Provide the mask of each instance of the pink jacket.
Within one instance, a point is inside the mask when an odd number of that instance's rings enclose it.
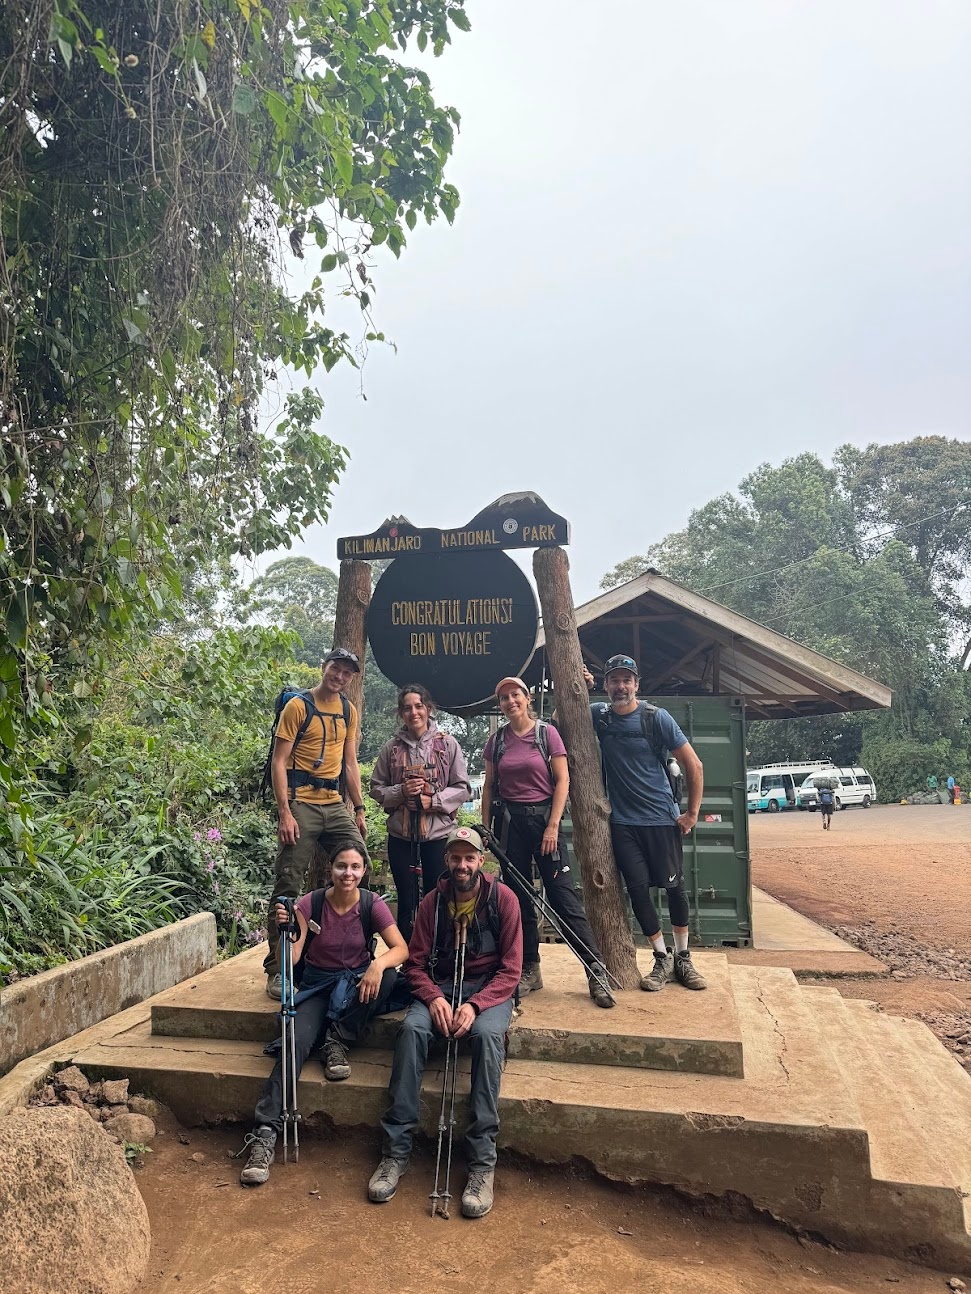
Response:
[[[385,744],[378,755],[370,781],[369,795],[389,814],[388,833],[402,839],[411,839],[411,809],[405,804],[402,789],[402,772],[407,765],[425,765],[430,769],[429,780],[435,787],[430,808],[421,813],[421,840],[443,839],[454,825],[458,809],[472,797],[464,755],[455,738],[444,732],[432,721],[418,742],[404,726]]]

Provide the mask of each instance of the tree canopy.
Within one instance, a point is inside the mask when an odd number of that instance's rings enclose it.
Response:
[[[971,553],[971,443],[924,436],[898,445],[841,446],[829,468],[813,453],[804,453],[775,466],[763,464],[740,483],[737,493],[722,494],[691,514],[687,526],[608,572],[601,585],[609,589],[651,567],[764,624],[890,685],[895,692],[891,713],[752,723],[749,742],[754,762],[828,754],[842,763],[865,761],[892,797],[911,789],[905,770],[914,767],[913,784],[948,764],[965,771],[971,761],[971,684],[959,665],[971,624],[965,573]],[[905,745],[910,754],[905,762],[898,753]]]
[[[356,365],[382,334],[372,320],[375,250],[385,244],[397,257],[419,219],[454,218],[459,195],[443,174],[460,116],[435,102],[427,73],[399,58],[411,46],[439,53],[468,22],[461,0],[170,0],[10,0],[0,10],[0,568],[0,783],[9,808],[0,828],[19,840],[28,819],[23,789],[47,733],[70,721],[72,699],[84,696],[110,645],[177,615],[185,586],[213,563],[285,548],[305,526],[325,519],[347,453],[319,429],[323,400],[310,386],[290,393],[282,417],[265,426],[265,396],[283,369],[305,374],[343,362]],[[342,296],[361,309],[360,336],[334,329],[327,311]],[[291,291],[282,269],[293,256],[306,262],[306,283]]]

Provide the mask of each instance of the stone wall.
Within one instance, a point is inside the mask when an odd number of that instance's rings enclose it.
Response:
[[[216,961],[216,925],[212,913],[200,913],[113,947],[18,982],[0,991],[0,1075],[5,1073],[22,1060],[213,966]]]

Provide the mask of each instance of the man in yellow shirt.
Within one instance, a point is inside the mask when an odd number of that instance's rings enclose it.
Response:
[[[271,763],[271,780],[278,811],[278,852],[267,927],[268,951],[263,965],[267,976],[267,995],[279,1000],[281,992],[278,952],[279,934],[273,911],[273,899],[282,896],[296,898],[305,891],[304,878],[319,840],[331,856],[338,845],[350,842],[364,844],[366,826],[357,750],[359,722],[356,707],[340,695],[354,674],[360,672],[359,658],[347,649],[336,646],[322,662],[321,683],[309,692],[315,710],[301,735],[308,711],[304,700],[298,696],[288,701],[279,718]],[[354,818],[347,811],[339,788],[342,769],[346,790],[354,807]]]

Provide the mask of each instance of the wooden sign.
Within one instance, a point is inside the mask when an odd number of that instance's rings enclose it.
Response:
[[[483,552],[522,548],[550,547],[570,544],[570,527],[566,519],[552,511],[537,493],[525,492],[502,496],[462,526],[451,529],[417,528],[404,517],[393,517],[369,535],[338,538],[338,559],[376,560],[409,555],[430,555],[447,552]]]
[[[538,605],[529,579],[510,557],[501,552],[460,552],[404,556],[392,562],[376,584],[367,615],[367,635],[379,670],[400,687],[412,682],[424,684],[441,707],[456,711],[488,699],[501,677],[517,674],[532,657],[538,625]]]

